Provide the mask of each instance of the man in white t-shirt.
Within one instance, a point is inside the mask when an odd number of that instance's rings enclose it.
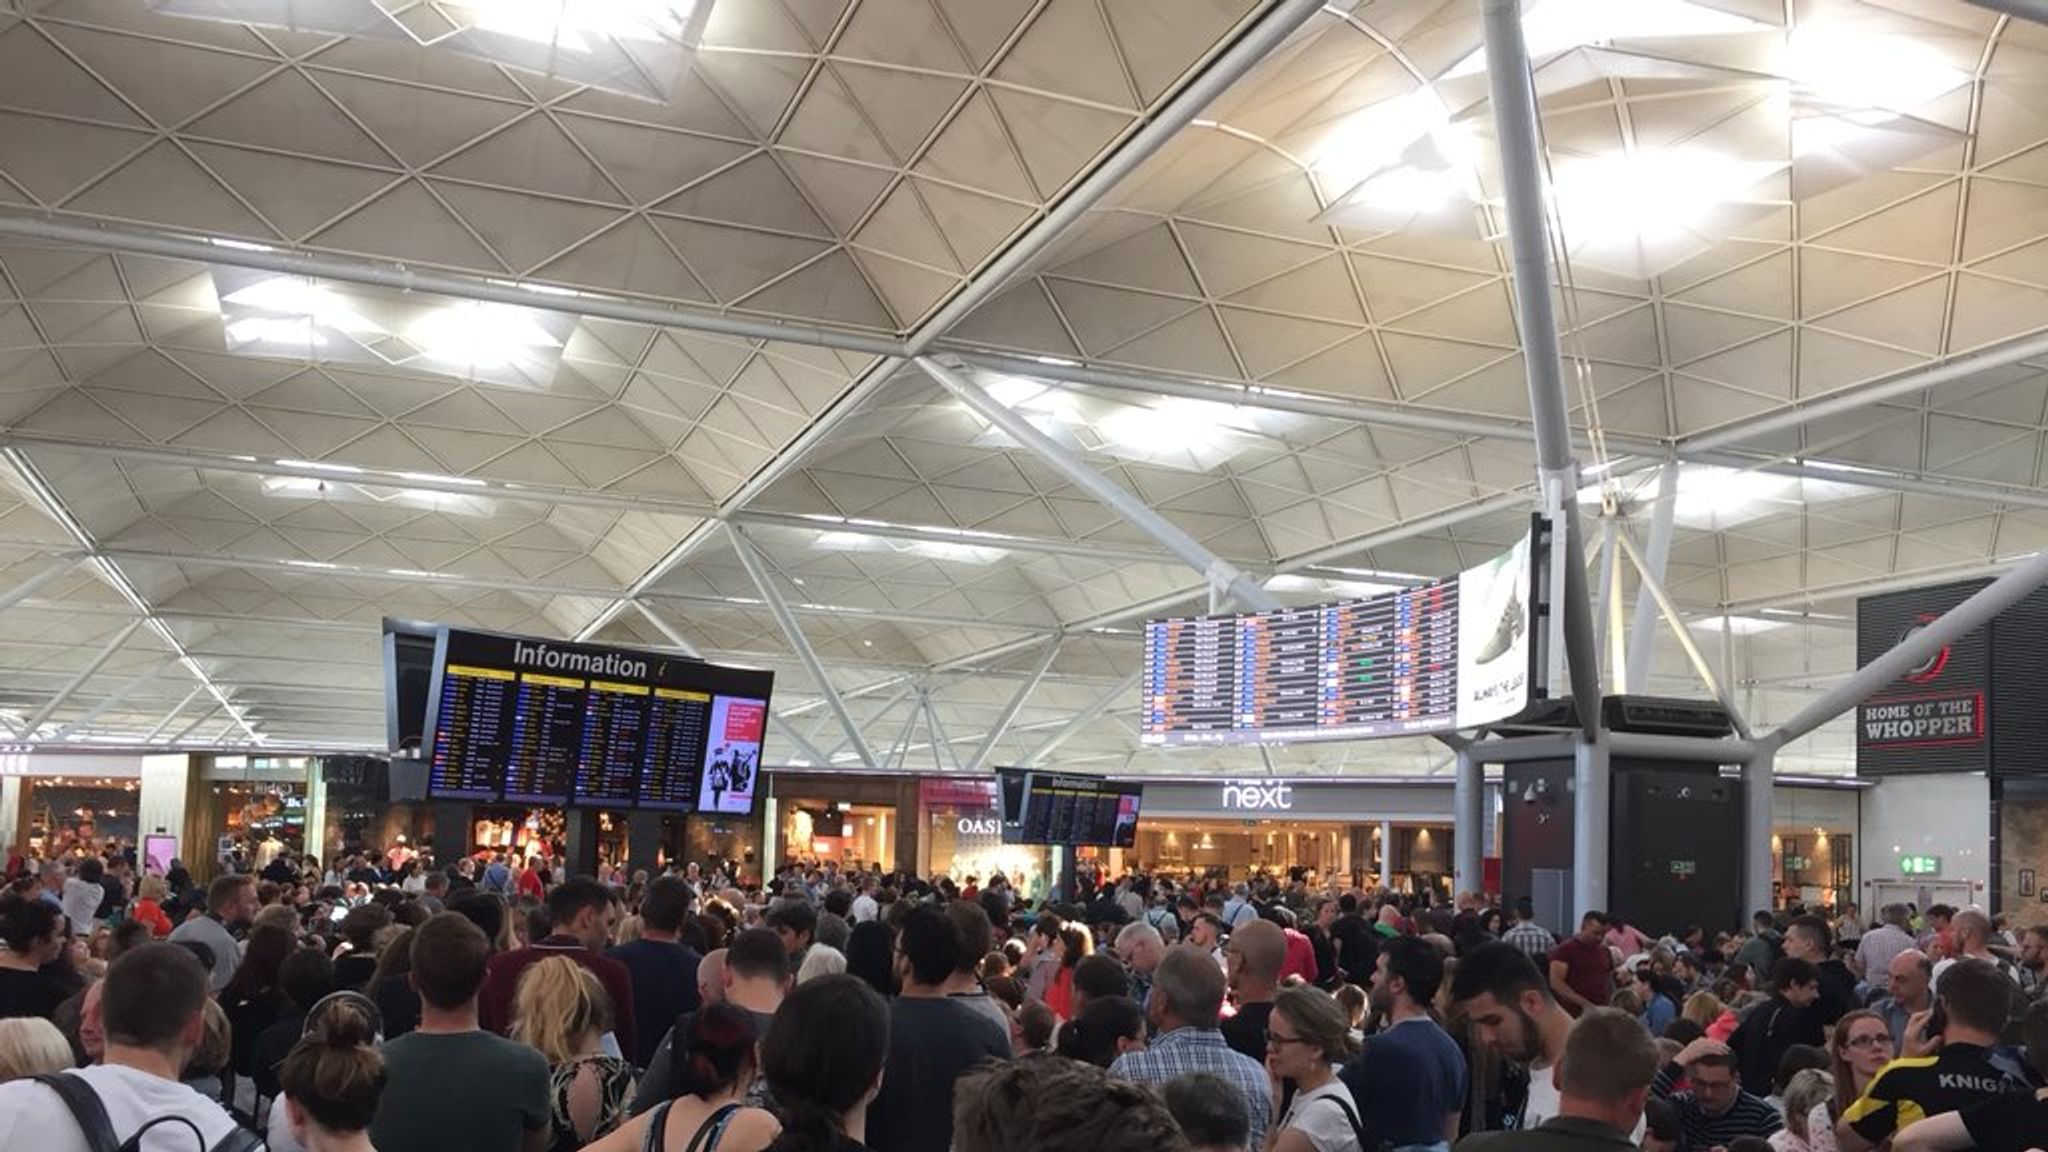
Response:
[[[1572,1019],[1556,1001],[1545,976],[1527,954],[1511,943],[1497,942],[1480,946],[1461,958],[1451,981],[1451,995],[1469,1021],[1477,1027],[1479,1039],[1501,1056],[1526,1066],[1529,1082],[1526,1098],[1518,1110],[1510,1100],[1507,1127],[1528,1131],[1561,1113],[1561,1093],[1554,1073],[1572,1026]],[[1632,1138],[1640,1143],[1643,1126],[1639,1117]]]
[[[879,904],[874,895],[875,886],[871,881],[863,884],[857,896],[853,899],[850,910],[851,918],[854,923],[864,923],[876,919],[879,911]]]
[[[66,1074],[88,1087],[104,1109],[116,1142],[126,1141],[146,1124],[157,1121],[140,1141],[140,1152],[201,1152],[214,1148],[237,1127],[220,1105],[179,1081],[179,1073],[204,1035],[204,1006],[209,994],[209,975],[190,951],[174,944],[144,944],[120,956],[109,967],[97,1010],[105,1035],[104,1063]],[[0,1085],[0,1148],[60,1152],[93,1152],[85,1131],[57,1089],[31,1079]]]

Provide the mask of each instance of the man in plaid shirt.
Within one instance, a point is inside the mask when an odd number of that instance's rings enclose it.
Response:
[[[1502,934],[1503,941],[1513,945],[1540,963],[1546,961],[1549,953],[1558,944],[1552,933],[1534,921],[1533,908],[1527,900],[1518,901],[1514,916],[1516,922]]]
[[[1188,1073],[1210,1073],[1236,1088],[1245,1100],[1252,1127],[1247,1147],[1261,1148],[1271,1118],[1271,1085],[1264,1065],[1230,1048],[1217,1025],[1225,994],[1225,977],[1206,953],[1196,946],[1180,945],[1167,950],[1154,973],[1152,991],[1147,1004],[1147,1016],[1158,1032],[1148,1049],[1121,1054],[1110,1067],[1110,1075],[1138,1083],[1158,1086]]]

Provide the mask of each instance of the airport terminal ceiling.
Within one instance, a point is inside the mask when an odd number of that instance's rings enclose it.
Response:
[[[43,742],[368,749],[384,740],[379,617],[699,652],[778,671],[772,760],[955,769],[1026,761],[1087,771],[1376,775],[1448,771],[1450,752],[1430,740],[1197,749],[1140,747],[1135,681],[1144,618],[1208,609],[1206,577],[898,354],[931,354],[1289,605],[1455,574],[1507,549],[1526,529],[1535,477],[1476,0],[1295,4],[1236,0],[707,0],[606,5],[609,23],[570,27],[519,3],[347,4],[349,27],[277,27],[239,0],[10,0],[0,24],[0,729]],[[1527,6],[1558,261],[1555,291],[1593,538],[1602,512],[1645,548],[1663,460],[1680,459],[1666,585],[1762,730],[1851,669],[1858,593],[1987,572],[2048,546],[2048,27],[1951,0],[1544,0]],[[1845,720],[1780,752],[1781,771],[1846,773],[1854,755]],[[1648,690],[1702,694],[1669,630],[1658,631]],[[1263,35],[1278,43],[1190,119],[1189,100]],[[627,52],[635,68],[547,68],[538,39],[589,59]]]

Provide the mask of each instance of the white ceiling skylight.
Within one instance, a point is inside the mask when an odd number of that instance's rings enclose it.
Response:
[[[149,0],[151,7],[166,14],[225,21],[311,33],[404,40],[651,101],[669,101],[675,80],[685,74],[688,55],[700,36],[712,0]]]
[[[1710,248],[1715,238],[1769,210],[1782,191],[1758,186],[1786,169],[1785,162],[1749,161],[1705,148],[1677,147],[1591,157],[1564,157],[1554,162],[1552,190],[1563,242],[1577,261],[1646,280]]]
[[[1025,416],[1040,431],[1069,448],[1188,471],[1206,472],[1252,448],[1263,437],[1277,436],[1300,420],[1287,414],[1181,397],[1159,397],[1146,404],[1099,397],[1025,377],[985,374],[977,378],[995,400]],[[969,409],[967,414],[985,429],[975,442],[983,446],[1012,447],[1012,438]]]
[[[813,546],[824,551],[882,553],[919,556],[936,560],[981,565],[995,564],[1010,555],[1005,549],[967,542],[908,540],[877,536],[852,530],[831,530],[818,533]]]
[[[390,366],[521,388],[545,387],[550,383],[577,320],[572,315],[496,303],[451,301],[426,295],[390,293],[241,268],[215,268],[213,275],[228,351],[251,355]]]

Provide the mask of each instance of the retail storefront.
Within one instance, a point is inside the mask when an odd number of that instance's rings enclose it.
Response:
[[[136,849],[140,836],[142,757],[131,755],[89,753],[69,754],[36,751],[22,746],[0,746],[0,839],[13,848],[49,858],[86,852],[97,853],[112,845]]]
[[[918,857],[918,781],[915,777],[837,773],[771,772],[767,817],[772,828],[771,862],[837,863],[843,866],[878,866],[886,871],[914,865]]]
[[[271,757],[239,755],[199,756],[196,803],[187,804],[186,831],[191,846],[185,851],[188,865],[201,857],[217,867],[232,863],[245,870],[258,871],[283,852],[306,852],[310,801],[313,790],[315,758],[300,756]]]
[[[1147,782],[1136,844],[1132,850],[1106,853],[1111,871],[1132,867],[1179,876],[1219,876],[1233,880],[1261,872],[1371,886],[1385,884],[1399,891],[1435,890],[1449,895],[1453,865],[1450,785],[1380,782],[1292,781],[1269,779]]]
[[[1044,892],[1051,876],[1051,850],[1045,847],[1003,843],[997,783],[988,778],[927,777],[918,782],[921,826],[918,871],[925,876],[945,875],[964,885],[970,878],[982,883],[998,872],[1008,876],[1015,887],[1029,896]]]
[[[1779,908],[1796,901],[1808,907],[1836,908],[1858,899],[1856,857],[1861,796],[1855,787],[1804,787],[1781,784],[1773,791],[1773,832],[1771,848],[1774,899]]]

